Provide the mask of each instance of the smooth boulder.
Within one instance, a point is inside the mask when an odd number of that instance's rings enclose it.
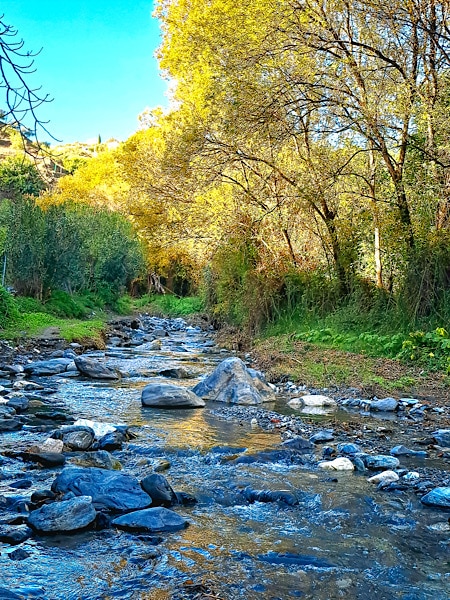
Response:
[[[183,518],[174,512],[164,507],[155,507],[126,514],[114,519],[111,523],[115,527],[129,531],[146,532],[150,533],[155,532],[171,532],[186,528],[189,523]]]
[[[391,397],[387,397],[387,398],[375,400],[371,401],[371,402],[369,407],[370,411],[388,412],[393,412],[397,410],[399,403],[397,400]]]
[[[30,514],[28,521],[29,525],[38,531],[46,533],[67,532],[83,529],[92,523],[96,517],[96,512],[92,503],[92,498],[88,496],[81,496],[68,500],[44,505]]]
[[[66,371],[68,367],[73,361],[68,358],[56,358],[42,361],[36,361],[28,364],[24,366],[24,371],[29,374],[36,376],[49,376],[62,373]]]
[[[271,402],[275,401],[275,394],[268,384],[264,381],[260,373],[246,367],[242,360],[236,357],[232,357],[222,361],[214,371],[207,377],[193,388],[193,392],[204,399],[233,404],[250,405],[256,405],[266,402]]]
[[[93,467],[87,468],[69,467],[64,469],[52,484],[52,491],[65,493],[72,492],[77,496],[91,496],[95,508],[119,512],[123,512],[147,508],[151,503],[151,498],[140,486],[138,480],[129,474]]]
[[[104,365],[100,362],[83,356],[77,356],[74,360],[76,366],[78,370],[81,374],[94,379],[115,380],[119,378],[116,372],[108,367]]]
[[[205,402],[190,390],[172,384],[164,383],[151,383],[144,388],[142,392],[141,399],[142,405],[149,407],[173,409],[182,408],[201,408],[205,406]]]

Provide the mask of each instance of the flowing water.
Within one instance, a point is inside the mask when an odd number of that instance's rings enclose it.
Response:
[[[35,537],[20,545],[30,555],[24,560],[13,560],[7,555],[16,548],[3,545],[0,557],[0,585],[22,593],[24,598],[40,597],[47,600],[146,599],[182,598],[263,599],[358,599],[445,600],[450,598],[450,533],[445,512],[424,508],[412,494],[383,493],[367,483],[365,475],[340,472],[335,478],[310,466],[280,462],[237,464],[230,460],[236,455],[274,448],[280,443],[280,434],[252,428],[248,422],[234,422],[215,416],[211,403],[205,409],[166,411],[141,407],[140,394],[143,387],[162,368],[183,365],[198,377],[178,382],[191,387],[203,373],[211,371],[224,355],[214,351],[208,334],[192,330],[173,333],[164,340],[160,351],[142,353],[139,349],[111,349],[107,360],[132,376],[117,383],[96,382],[80,378],[51,378],[57,383],[59,403],[77,417],[133,426],[137,437],[116,454],[126,470],[141,479],[163,460],[171,462],[166,475],[175,490],[191,493],[199,501],[195,506],[175,508],[191,523],[187,530],[163,535],[159,545],[147,536],[109,529],[62,536]],[[301,502],[296,506],[278,503],[247,503],[240,491],[248,486],[256,490],[285,490],[295,493]],[[46,434],[30,429],[3,435],[3,447],[16,447],[45,439]],[[28,498],[33,490],[50,486],[56,472],[44,469],[33,473],[33,487],[21,495]],[[21,474],[6,472],[6,482],[0,481],[0,493],[12,495],[7,479]],[[190,583],[204,585],[211,595],[196,596]]]

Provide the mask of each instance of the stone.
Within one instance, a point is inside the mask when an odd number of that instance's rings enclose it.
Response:
[[[48,438],[45,442],[38,447],[40,452],[47,453],[49,452],[58,454],[63,452],[64,443],[63,440],[51,438]]]
[[[72,457],[69,462],[78,466],[85,467],[93,467],[111,470],[121,470],[122,466],[120,462],[113,457],[108,451],[102,450],[98,450],[96,451],[86,452],[80,455]]]
[[[32,530],[26,525],[0,525],[0,542],[5,543],[12,545],[20,544],[29,538],[32,534]]]
[[[96,517],[96,513],[90,496],[79,496],[71,499],[44,505],[42,507],[31,512],[28,521],[29,525],[39,532],[47,533],[54,532],[68,532],[83,529],[93,523]]]
[[[38,464],[43,467],[47,468],[51,468],[61,466],[65,464],[65,457],[62,453],[48,452],[40,452],[36,453],[32,452],[24,452],[20,454],[24,461]]]
[[[84,356],[78,356],[73,359],[78,370],[81,374],[94,379],[115,380],[119,378],[116,372],[108,367],[104,365],[100,362],[96,360],[91,359]]]
[[[243,495],[249,503],[261,502],[262,503],[283,503],[292,506],[299,505],[299,500],[295,495],[287,490],[255,490],[250,487],[246,487],[242,492]]]
[[[108,433],[100,438],[95,446],[100,450],[111,451],[117,450],[121,450],[124,442],[126,441],[126,435],[120,431],[114,431],[109,433]]]
[[[42,361],[36,361],[28,364],[23,367],[25,372],[35,376],[49,376],[58,374],[62,373],[66,371],[68,366],[72,361],[68,358],[56,358]]]
[[[77,427],[63,432],[63,437],[62,439],[64,446],[73,451],[84,451],[88,449],[93,443],[95,438],[93,430],[88,430],[88,428],[82,429]]]
[[[327,396],[323,395],[307,394],[299,398],[303,406],[322,407],[332,407],[337,405],[335,400]]]
[[[192,377],[191,373],[184,367],[174,367],[170,368],[161,370],[158,374],[163,377],[177,379],[187,379]]]
[[[440,508],[450,508],[450,487],[437,487],[421,498],[421,502],[426,505],[435,507]]]
[[[346,457],[340,457],[330,461],[325,461],[319,462],[318,467],[324,469],[338,471],[353,471],[354,467],[353,463]]]
[[[398,459],[392,456],[384,455],[364,455],[361,457],[366,467],[366,468],[374,470],[382,469],[384,470],[388,469],[389,470],[397,468],[400,464]]]
[[[399,404],[397,400],[391,397],[387,397],[387,398],[376,400],[371,401],[369,408],[372,411],[388,412],[392,412],[397,410]]]
[[[353,455],[357,454],[361,452],[361,448],[357,445],[352,443],[341,443],[337,445],[337,451],[345,455]]]
[[[111,523],[115,527],[129,531],[146,532],[150,533],[155,532],[171,532],[180,530],[186,528],[189,523],[183,518],[174,512],[164,507],[155,507],[126,514],[114,519]]]
[[[0,418],[0,433],[3,432],[13,431],[21,429],[23,425],[21,421],[17,418],[11,418],[3,417],[5,418]]]
[[[7,402],[7,406],[14,408],[17,412],[25,412],[29,407],[29,400],[26,396],[22,395],[16,395],[13,397],[9,398]]]
[[[162,475],[154,473],[144,478],[141,482],[141,486],[146,493],[152,498],[152,506],[160,506],[169,507],[177,504],[178,503],[176,494],[165,477]]]
[[[328,430],[324,430],[318,432],[312,436],[310,437],[309,441],[315,444],[325,443],[333,440],[334,436],[332,432]]]
[[[433,436],[437,444],[438,444],[443,447],[450,447],[450,429],[441,429],[432,433]]]
[[[408,456],[427,457],[428,453],[425,451],[416,451],[409,449],[406,447],[402,445],[397,445],[399,446],[396,446],[390,450],[390,454],[393,456]]]
[[[387,470],[367,479],[368,482],[373,483],[379,483],[386,484],[400,480],[398,474],[391,470]]]
[[[266,402],[271,402],[275,401],[275,395],[273,391],[270,387],[261,377],[256,371],[247,369],[242,360],[236,357],[231,357],[221,362],[213,372],[193,388],[193,392],[204,399],[233,404],[252,405],[256,405]]]
[[[120,472],[92,467],[90,468],[69,467],[64,469],[52,484],[52,491],[65,493],[72,492],[77,496],[91,496],[94,506],[98,509],[104,509],[119,512],[123,512],[147,508],[151,503],[151,497],[143,491],[137,479],[131,475]]]
[[[205,406],[205,402],[194,393],[188,389],[171,384],[165,383],[151,383],[144,388],[142,392],[141,399],[143,406],[172,409],[183,408],[201,408]]]
[[[282,443],[281,446],[284,449],[299,453],[306,454],[310,453],[314,451],[314,446],[311,441],[299,436],[287,440]]]

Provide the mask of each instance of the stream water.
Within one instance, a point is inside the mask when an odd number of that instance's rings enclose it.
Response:
[[[212,403],[204,409],[167,411],[141,407],[140,394],[143,387],[160,369],[182,365],[194,373],[197,378],[176,382],[190,387],[227,355],[215,350],[209,335],[193,329],[175,332],[162,340],[162,350],[143,352],[139,349],[109,349],[108,362],[131,376],[112,383],[58,376],[45,381],[57,386],[59,404],[77,417],[115,424],[122,423],[133,426],[137,437],[115,454],[126,470],[141,479],[163,460],[171,462],[165,474],[176,491],[184,491],[198,498],[196,506],[176,508],[191,524],[181,532],[162,535],[162,542],[155,546],[148,537],[110,529],[61,536],[34,537],[20,545],[29,554],[25,560],[12,560],[8,555],[17,548],[2,545],[0,560],[0,585],[23,594],[24,599],[36,597],[52,600],[160,599],[189,596],[187,582],[203,583],[218,599],[270,600],[296,598],[330,600],[338,598],[368,600],[445,600],[450,598],[450,531],[446,525],[448,513],[424,507],[413,494],[385,493],[368,483],[366,475],[354,472],[331,475],[311,467],[283,462],[237,464],[227,458],[233,455],[274,448],[280,443],[280,434],[250,427],[249,422],[234,422],[215,416]],[[246,503],[240,491],[248,486],[257,490],[289,490],[301,500],[298,506],[275,503]],[[46,434],[31,428],[2,436],[3,448],[12,448],[46,439]],[[51,486],[55,470],[36,470],[32,473],[33,485],[21,495],[28,498],[34,490]],[[31,471],[24,466],[3,468],[5,479],[0,482],[0,494],[20,496],[8,486],[9,478]]]

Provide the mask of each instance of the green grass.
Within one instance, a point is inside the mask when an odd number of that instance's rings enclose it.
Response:
[[[262,335],[263,339],[289,334],[291,339],[313,344],[315,346],[366,355],[370,357],[381,357],[397,359],[407,363],[415,363],[430,371],[441,371],[450,373],[450,334],[442,326],[432,330],[408,330],[407,325],[398,323],[398,328],[389,330],[389,314],[383,319],[381,315],[359,314],[352,308],[347,307],[323,317],[310,313],[282,316],[266,327]]]
[[[1,335],[3,339],[15,340],[24,338],[37,337],[43,333],[47,328],[58,328],[60,337],[69,342],[90,339],[97,345],[102,345],[103,333],[106,323],[101,319],[82,320],[72,319],[65,319],[53,316],[47,313],[34,312],[32,313],[22,313],[19,318],[2,330]]]
[[[182,298],[166,294],[168,295],[146,295],[138,299],[134,299],[132,303],[136,310],[145,310],[166,316],[185,316],[195,314],[203,311],[204,307],[202,299],[195,296]]]

